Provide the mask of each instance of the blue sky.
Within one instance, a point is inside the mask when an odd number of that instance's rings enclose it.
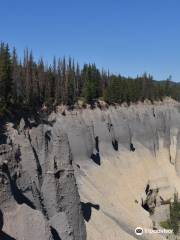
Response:
[[[12,46],[16,46],[19,54],[22,55],[24,47],[28,47],[32,49],[36,58],[42,56],[50,63],[53,56],[68,56],[70,55],[82,64],[86,62],[94,62],[100,67],[109,68],[111,72],[118,73],[128,76],[135,76],[147,72],[153,74],[155,79],[164,79],[171,75],[173,80],[180,81],[180,0],[92,0],[47,0],[2,0],[0,5],[1,9],[0,16],[0,40],[7,42]]]

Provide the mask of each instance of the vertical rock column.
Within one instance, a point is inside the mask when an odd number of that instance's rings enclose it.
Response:
[[[80,198],[79,196],[73,169],[72,164],[72,157],[67,135],[60,127],[58,124],[55,124],[52,129],[51,134],[51,139],[49,143],[48,153],[46,161],[46,172],[43,183],[42,187],[42,191],[44,199],[44,203],[49,217],[50,221],[56,217],[56,222],[59,220],[59,225],[56,223],[56,226],[59,226],[56,230],[61,238],[66,230],[70,237],[65,239],[82,240],[86,240],[86,234],[85,225],[81,211]],[[68,225],[65,230],[63,228],[61,218],[62,214],[66,217]]]

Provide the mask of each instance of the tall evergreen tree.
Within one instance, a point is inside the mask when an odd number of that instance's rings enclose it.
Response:
[[[12,61],[8,45],[6,45],[3,43],[1,43],[0,50],[0,102],[6,102],[6,103],[10,102],[11,98],[13,97],[12,90],[12,83],[13,85],[12,78]]]
[[[83,84],[84,82],[83,91],[83,95],[87,101],[87,102],[91,102],[95,99],[99,98],[101,95],[100,82],[101,78],[99,70],[97,69],[95,64],[90,65],[92,64],[87,65],[85,64],[82,72]]]
[[[53,105],[61,104],[70,105],[74,105],[77,101],[79,97],[84,97],[87,103],[92,103],[103,97],[106,102],[113,103],[133,102],[142,101],[148,99],[152,101],[157,100],[163,100],[164,97],[168,96],[180,101],[180,85],[172,82],[170,77],[164,81],[155,81],[152,76],[145,73],[141,76],[137,76],[136,78],[124,77],[120,75],[113,75],[104,70],[100,71],[95,64],[85,64],[81,70],[80,66],[70,57],[67,61],[65,57],[57,60],[54,58],[52,66],[45,63],[42,58],[37,62],[34,60],[32,52],[26,49],[24,53],[24,60],[22,64],[17,56],[16,49],[13,48],[12,55],[7,44],[1,43],[0,46],[0,109],[14,104],[30,106],[36,106],[40,107],[44,104]]]

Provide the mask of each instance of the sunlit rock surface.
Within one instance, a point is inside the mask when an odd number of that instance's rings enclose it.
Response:
[[[53,113],[49,117],[49,123],[43,123],[27,129],[22,119],[18,132],[9,125],[9,144],[1,146],[3,152],[0,156],[1,175],[0,192],[0,206],[4,217],[3,232],[15,239],[67,239],[109,240],[134,239],[166,239],[166,235],[154,234],[145,234],[139,237],[134,233],[135,227],[154,228],[160,229],[160,222],[166,220],[169,214],[169,204],[176,192],[180,193],[180,104],[170,101],[165,103],[131,105],[130,107],[111,107],[103,109],[83,109]],[[16,226],[11,222],[16,218]]]

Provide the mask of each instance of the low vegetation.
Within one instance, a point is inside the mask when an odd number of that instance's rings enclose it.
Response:
[[[178,197],[175,193],[174,198],[174,202],[170,204],[170,219],[167,220],[160,223],[161,227],[165,228],[166,229],[173,229],[174,234],[178,234],[180,225],[180,203],[178,199]]]

